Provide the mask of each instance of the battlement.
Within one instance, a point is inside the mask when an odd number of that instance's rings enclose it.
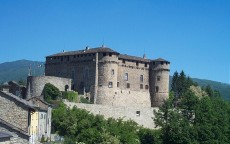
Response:
[[[169,69],[170,62],[161,58],[154,60],[147,59],[145,54],[143,58],[119,53],[107,47],[103,47],[93,48],[86,47],[86,49],[76,51],[72,51],[59,53],[52,55],[46,57],[46,63],[45,74],[48,76],[54,76],[68,78],[72,79],[72,89],[77,91],[81,94],[91,94],[88,98],[92,102],[96,104],[109,105],[121,105],[125,101],[127,105],[131,106],[135,106],[137,105],[145,107],[149,107],[155,105],[154,103],[158,103],[159,106],[162,101],[168,97],[168,89],[166,88],[169,84]],[[156,91],[157,87],[160,92]],[[159,99],[159,97],[163,97],[163,99]],[[130,93],[133,96],[129,96]],[[154,100],[157,98],[159,100]]]

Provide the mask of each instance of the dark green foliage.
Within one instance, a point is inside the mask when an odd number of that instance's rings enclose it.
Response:
[[[150,130],[146,129],[142,131],[143,127],[138,127],[134,121],[124,121],[121,119],[116,119],[110,118],[106,121],[103,116],[99,115],[94,116],[85,110],[78,109],[75,107],[72,109],[67,108],[62,102],[58,108],[54,109],[52,114],[52,118],[53,132],[56,132],[62,136],[66,137],[65,141],[70,143],[75,142],[83,142],[89,144],[98,143],[102,143],[106,144],[109,143],[114,144],[127,143],[134,144],[138,144],[145,141],[144,138],[149,138],[145,142],[152,140],[159,143],[159,132],[155,132],[154,130]]]
[[[65,99],[66,99],[70,102],[77,102],[78,93],[73,91],[64,91],[66,92],[62,92],[62,98]]]
[[[197,85],[197,84],[193,82],[189,76],[187,77],[184,72],[183,69],[179,75],[177,71],[176,71],[173,76],[172,78],[171,87],[171,91],[173,91],[175,95],[176,100],[177,99],[181,98],[184,93],[188,90],[191,85]]]
[[[140,141],[141,144],[161,144],[162,142],[161,137],[160,139],[161,133],[161,131],[159,130],[152,130],[144,128],[141,128],[138,132],[138,134]]]
[[[21,78],[18,82],[19,85],[26,86],[26,81],[22,79]]]
[[[90,101],[83,97],[80,97],[80,102],[82,103],[91,104],[93,103],[89,102]]]
[[[177,144],[180,143],[199,143],[203,144],[208,143],[230,143],[230,139],[229,135],[230,127],[229,123],[230,121],[230,112],[229,103],[224,101],[219,97],[205,97],[199,98],[192,93],[189,89],[188,91],[183,94],[177,107],[174,107],[173,102],[173,97],[172,95],[159,110],[158,112],[155,112],[156,116],[155,121],[156,124],[161,127],[161,138],[163,141],[163,143]]]
[[[46,102],[50,102],[52,100],[58,100],[56,99],[60,98],[61,94],[58,88],[57,88],[53,85],[49,83],[48,83],[46,84],[45,85],[43,91],[44,99]]]

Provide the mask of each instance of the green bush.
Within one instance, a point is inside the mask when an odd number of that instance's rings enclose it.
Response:
[[[65,99],[66,99],[71,102],[77,102],[78,93],[73,91],[68,91],[66,92],[62,92],[62,98]]]
[[[53,85],[49,83],[48,83],[46,84],[45,85],[43,91],[44,99],[46,102],[50,102],[52,100],[57,100],[61,95],[61,94],[58,88]]]

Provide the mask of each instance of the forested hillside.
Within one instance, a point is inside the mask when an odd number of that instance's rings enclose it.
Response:
[[[31,74],[34,75],[42,75],[44,72],[44,62],[33,61],[25,60],[17,60],[19,61],[7,62],[0,64],[0,83],[1,83],[12,80],[17,81],[23,79],[21,80],[26,80],[27,77],[29,73],[29,69],[31,69]]]

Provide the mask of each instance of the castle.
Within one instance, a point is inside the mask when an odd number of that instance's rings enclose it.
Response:
[[[45,76],[53,76],[72,79],[71,85],[67,85],[64,89],[70,89],[78,91],[78,93],[86,96],[92,103],[96,104],[114,106],[148,107],[156,107],[161,106],[164,100],[168,98],[169,86],[169,80],[170,62],[161,58],[153,60],[147,59],[144,54],[143,58],[119,53],[107,47],[103,46],[96,48],[91,48],[87,47],[82,50],[57,53],[46,57],[45,72]]]

